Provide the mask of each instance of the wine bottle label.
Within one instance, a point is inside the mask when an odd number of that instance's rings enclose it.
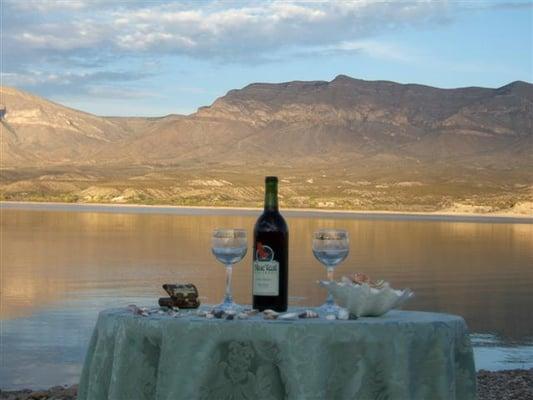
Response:
[[[270,247],[257,241],[255,260],[253,264],[253,295],[275,296],[279,296],[279,262],[273,259],[274,257],[274,251]]]
[[[275,296],[279,295],[279,262],[275,261],[255,261],[253,267],[253,295],[260,295]]]

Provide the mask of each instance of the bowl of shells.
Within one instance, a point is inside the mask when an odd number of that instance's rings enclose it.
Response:
[[[339,306],[346,308],[351,315],[357,317],[378,317],[395,308],[400,308],[406,301],[415,295],[410,289],[396,290],[390,287],[389,283],[382,280],[376,281],[372,281],[367,274],[360,273],[356,273],[347,277],[342,277],[341,281],[319,281],[320,286],[326,288],[331,294]]]

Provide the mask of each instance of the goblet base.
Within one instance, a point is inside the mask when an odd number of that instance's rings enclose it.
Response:
[[[243,307],[232,301],[225,301],[213,307],[214,312],[215,311],[222,311],[227,312],[229,311],[238,313],[237,312],[241,311]]]
[[[337,315],[341,307],[334,303],[329,303],[327,302],[317,308],[318,312],[325,314],[332,314]]]

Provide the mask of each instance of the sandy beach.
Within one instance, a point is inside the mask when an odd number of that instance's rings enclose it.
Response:
[[[214,215],[256,215],[263,209],[257,208],[241,207],[199,206],[155,205],[129,204],[103,203],[73,203],[51,202],[0,201],[0,209],[14,209],[52,211],[104,212],[161,214]],[[527,223],[533,223],[533,214],[513,212],[485,213],[479,213],[456,211],[413,212],[363,210],[340,210],[297,208],[283,208],[283,214],[289,217],[320,217],[343,218],[380,219],[401,219],[436,220],[461,221],[492,222]]]

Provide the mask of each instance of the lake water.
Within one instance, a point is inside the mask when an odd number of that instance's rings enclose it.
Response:
[[[192,282],[197,285],[204,303],[215,303],[222,299],[224,288],[224,268],[214,260],[210,248],[210,234],[215,227],[243,227],[250,235],[259,211],[111,207],[52,205],[16,205],[4,203],[1,207],[1,343],[0,388],[40,388],[77,382],[88,342],[99,310],[128,304],[155,305],[164,294],[160,284],[168,282]],[[317,305],[323,302],[326,293],[314,283],[325,276],[325,270],[312,256],[311,233],[322,226],[348,229],[351,238],[350,255],[336,271],[336,277],[357,271],[390,281],[393,287],[414,289],[416,296],[405,308],[461,314],[471,329],[477,369],[533,368],[533,226],[532,222],[493,219],[424,217],[416,216],[326,214],[286,212],[290,235],[290,303],[294,305]],[[234,269],[234,297],[237,302],[250,303],[251,262],[249,253]]]

